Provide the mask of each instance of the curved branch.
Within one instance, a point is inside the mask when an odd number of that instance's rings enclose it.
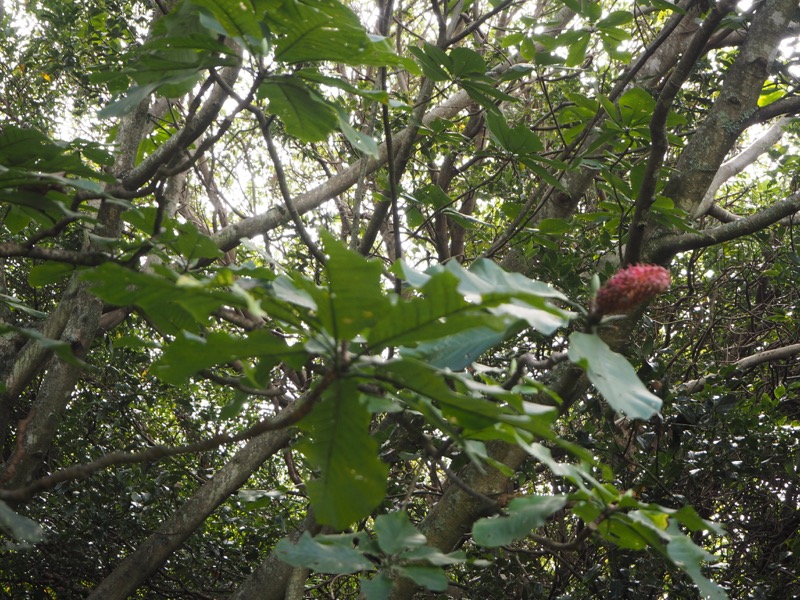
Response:
[[[704,197],[692,215],[692,219],[696,219],[708,212],[713,203],[717,191],[726,181],[740,173],[779,141],[783,135],[786,126],[791,122],[792,117],[784,116],[779,119],[762,135],[741,152],[721,165]]]
[[[264,462],[288,444],[291,438],[289,429],[275,432],[267,432],[249,441],[233,458],[198,489],[184,504],[162,523],[154,533],[116,565],[111,574],[96,587],[89,598],[96,600],[125,600],[166,562],[170,555],[178,549],[232,493],[242,486]]]
[[[301,215],[318,207],[355,185],[361,177],[372,174],[388,160],[388,153],[385,144],[380,144],[378,158],[365,157],[355,162],[320,185],[294,198],[294,205],[297,211]],[[272,230],[289,222],[291,217],[281,208],[275,207],[266,212],[238,222],[220,230],[213,238],[221,250],[227,251],[237,246],[241,238],[251,238]],[[439,119],[450,119],[473,103],[465,90],[461,90],[447,100],[426,114],[422,119],[422,125],[427,126]],[[419,130],[419,122],[394,135],[393,140],[396,146],[402,147],[415,141]]]
[[[794,96],[781,98],[765,106],[758,109],[749,120],[748,124],[753,124],[762,123],[776,117],[787,115],[796,115],[800,114],[800,96],[796,95]]]
[[[800,191],[765,209],[743,218],[697,233],[665,236],[655,242],[652,254],[653,260],[659,263],[670,258],[679,252],[708,247],[739,238],[759,231],[800,210]]]
[[[336,373],[330,370],[322,379],[319,384],[289,407],[274,417],[265,419],[243,431],[236,434],[223,433],[199,442],[175,447],[153,446],[144,451],[135,453],[115,452],[107,454],[89,463],[72,466],[35,481],[24,487],[8,490],[0,489],[0,499],[21,502],[27,501],[39,492],[51,489],[56,485],[65,481],[85,479],[98,471],[113,465],[148,462],[167,457],[210,450],[224,444],[247,440],[267,432],[284,430],[292,426],[308,413],[324,391],[335,379]]]
[[[734,364],[736,371],[745,371],[769,362],[780,360],[787,359],[800,353],[800,343],[763,351],[736,361]],[[682,393],[691,394],[702,390],[711,377],[703,377],[698,379],[686,382],[679,386]]]
[[[223,86],[218,84],[214,87],[209,98],[203,107],[189,123],[176,135],[172,136],[167,140],[154,152],[124,176],[122,180],[123,187],[127,190],[132,190],[141,186],[158,173],[161,168],[169,164],[177,158],[204,133],[218,115],[228,95]],[[221,79],[232,86],[238,77],[240,66],[223,68]]]

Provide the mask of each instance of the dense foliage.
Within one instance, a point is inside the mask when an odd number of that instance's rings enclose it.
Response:
[[[38,0],[0,10],[0,203],[0,498],[0,594],[16,598],[695,598],[784,598],[800,596],[800,326],[800,257],[796,245],[800,27],[797,0],[703,1],[467,0],[369,4],[346,0]]]

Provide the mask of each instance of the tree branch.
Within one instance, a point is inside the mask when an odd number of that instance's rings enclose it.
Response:
[[[800,353],[800,343],[787,346],[766,350],[738,360],[734,364],[735,369],[740,372],[748,370],[769,362],[787,359]],[[691,394],[701,391],[705,385],[712,377],[701,377],[701,378],[683,383],[679,387],[682,393]]]
[[[704,230],[698,233],[691,233],[665,236],[655,241],[651,254],[654,261],[659,263],[668,260],[677,253],[711,246],[736,239],[759,231],[777,222],[781,219],[800,211],[800,191],[767,208],[750,215],[714,228]]]
[[[708,41],[723,18],[735,5],[734,0],[722,0],[711,12],[693,37],[670,77],[658,97],[650,123],[651,147],[638,195],[635,202],[633,214],[629,228],[629,235],[623,264],[632,264],[640,260],[642,242],[644,237],[645,217],[654,201],[661,169],[668,147],[666,124],[669,111],[679,91],[695,66],[698,59],[702,54]]]
[[[265,419],[243,431],[235,434],[223,433],[199,442],[174,447],[160,446],[153,446],[144,451],[135,453],[115,452],[107,454],[89,463],[72,466],[35,481],[23,487],[9,490],[0,489],[0,499],[21,502],[31,499],[35,494],[52,488],[59,483],[67,481],[84,479],[96,472],[110,466],[154,461],[167,457],[210,450],[224,444],[247,440],[258,436],[266,432],[282,430],[292,426],[308,413],[324,391],[335,380],[336,371],[328,371],[317,385],[305,395],[279,414],[271,418]]]
[[[738,154],[721,165],[708,190],[693,214],[691,216],[694,220],[707,213],[714,201],[716,193],[723,183],[742,172],[748,166],[754,162],[764,153],[777,143],[783,135],[786,127],[791,121],[790,117],[784,116],[779,119],[764,133]]]
[[[22,257],[34,259],[40,259],[82,266],[97,266],[114,259],[103,253],[74,251],[57,248],[28,247],[24,245],[8,242],[0,243],[0,256],[5,257]]]

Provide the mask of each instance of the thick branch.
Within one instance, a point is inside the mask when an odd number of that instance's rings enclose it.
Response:
[[[712,10],[690,42],[672,74],[667,81],[656,103],[650,125],[651,147],[642,181],[635,204],[629,235],[625,258],[625,263],[632,264],[640,259],[642,241],[644,236],[645,220],[646,215],[654,201],[661,168],[668,148],[666,122],[671,107],[679,91],[695,66],[697,60],[702,54],[708,41],[723,18],[735,5],[734,0],[723,0]]]
[[[769,362],[787,359],[800,353],[800,343],[764,351],[741,359],[734,363],[736,370],[740,372],[748,370]],[[690,394],[698,392],[703,388],[710,378],[706,377],[686,382],[679,387],[682,393]]]
[[[386,162],[388,154],[385,144],[380,144],[378,158],[366,157],[354,162],[350,166],[310,191],[297,195],[293,201],[295,209],[301,215],[318,207],[355,185],[360,176],[368,175],[376,171]],[[282,207],[275,207],[262,214],[243,220],[221,230],[214,238],[219,248],[226,251],[236,247],[242,238],[252,238],[290,222],[290,217]],[[449,119],[468,107],[472,102],[467,93],[461,90],[437,107],[426,114],[422,120],[422,125],[426,127],[438,119]],[[411,144],[416,140],[419,124],[413,124],[393,136],[396,147]]]
[[[787,198],[749,216],[701,232],[667,236],[655,241],[652,252],[653,260],[659,263],[669,259],[679,252],[708,247],[749,235],[761,230],[777,222],[781,219],[800,211],[800,191]]]
[[[176,159],[204,133],[218,115],[228,95],[221,85],[216,85],[202,109],[185,126],[178,134],[172,136],[167,140],[154,152],[133,169],[124,175],[122,182],[125,189],[130,190],[136,189],[151,179],[160,169]],[[230,85],[234,85],[239,73],[239,67],[228,67],[222,70],[221,79]]]
[[[10,242],[0,243],[0,256],[5,257],[23,257],[33,259],[38,259],[83,266],[98,266],[113,259],[104,253],[75,251],[58,248],[28,247],[24,245]]]
[[[704,197],[692,216],[694,220],[707,213],[713,203],[717,191],[726,181],[742,172],[748,166],[754,162],[764,153],[777,143],[782,137],[786,126],[792,121],[790,117],[784,116],[775,122],[762,136],[755,140],[746,148],[734,157],[722,164]]]
[[[751,120],[759,111],[757,102],[777,52],[797,4],[795,0],[765,0],[757,9],[746,39],[731,67],[727,70],[721,91],[707,116],[677,161],[671,178],[664,190],[664,195],[674,200],[675,204],[689,214],[694,213],[722,163],[745,128],[751,124]]]
[[[169,518],[162,523],[158,530],[121,561],[114,570],[93,592],[88,598],[95,600],[125,600],[164,564],[171,554],[180,547],[227,498],[244,484],[255,471],[269,458],[290,442],[291,433],[285,429],[280,431],[266,432],[251,440],[221,469],[192,495],[190,499]]]

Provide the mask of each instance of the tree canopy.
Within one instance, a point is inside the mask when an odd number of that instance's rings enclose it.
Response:
[[[16,598],[287,598],[784,598],[800,596],[800,257],[796,243],[800,94],[800,14],[796,0],[720,1],[500,0],[400,1],[313,0],[36,0],[0,5],[0,489],[0,595]]]

